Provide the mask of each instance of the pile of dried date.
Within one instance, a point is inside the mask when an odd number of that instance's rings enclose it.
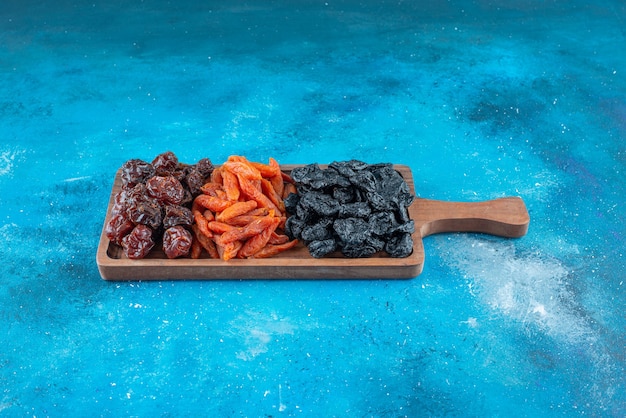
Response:
[[[168,151],[157,156],[151,163],[138,159],[127,160],[121,167],[122,189],[115,195],[110,218],[105,227],[105,232],[109,240],[121,246],[129,259],[140,259],[145,257],[162,237],[163,251],[169,259],[189,255],[193,239],[190,231],[193,221],[192,213],[189,207],[194,197],[201,193],[200,189],[211,175],[214,167],[209,158],[204,158],[192,165],[180,163],[174,152]]]
[[[406,257],[411,255],[413,244],[414,221],[410,219],[408,208],[416,197],[411,194],[407,184],[399,172],[394,169],[392,164],[369,164],[355,160],[330,163],[327,169],[322,169],[316,164],[295,168],[291,173],[291,178],[295,181],[298,193],[289,195],[285,200],[286,209],[291,215],[287,220],[285,230],[289,237],[299,239],[305,243],[313,257],[319,258],[339,250],[345,257],[368,257],[383,250],[393,257]]]

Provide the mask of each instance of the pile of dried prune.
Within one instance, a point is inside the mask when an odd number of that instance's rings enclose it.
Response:
[[[121,246],[129,259],[143,259],[158,242],[162,242],[164,252],[169,259],[188,255],[192,241],[191,227],[193,218],[190,206],[194,197],[201,193],[200,189],[206,182],[213,170],[213,165],[207,157],[192,165],[180,163],[174,152],[168,151],[157,156],[151,163],[138,159],[127,160],[122,166],[120,175],[122,184],[121,190],[115,195],[110,218],[105,227],[105,232],[109,240]]]
[[[355,160],[331,163],[326,169],[321,169],[317,163],[293,169],[291,176],[296,184],[298,193],[289,195],[285,200],[285,206],[290,215],[286,223],[286,232],[290,237],[299,239],[306,244],[312,257],[320,258],[339,250],[345,257],[369,257],[383,250],[393,257],[406,257],[411,255],[413,244],[414,221],[410,219],[408,209],[415,197],[411,194],[407,184],[399,172],[394,169],[392,164],[369,164]]]

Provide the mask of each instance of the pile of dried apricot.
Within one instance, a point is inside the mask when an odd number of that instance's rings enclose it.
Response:
[[[228,260],[234,258],[263,258],[272,256],[296,245],[298,240],[291,240],[282,232],[286,219],[283,197],[296,190],[289,176],[282,172],[276,160],[270,158],[269,164],[251,162],[241,156],[231,156],[223,165],[212,172],[209,182],[201,187],[202,193],[195,198],[191,209],[195,221],[192,227],[197,239],[192,246],[191,257],[198,258],[203,248],[213,258]]]

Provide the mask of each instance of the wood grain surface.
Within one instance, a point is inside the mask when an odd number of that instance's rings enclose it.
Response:
[[[130,260],[125,257],[121,248],[108,240],[103,227],[96,257],[101,277],[106,280],[162,280],[231,279],[405,279],[415,277],[422,272],[425,255],[422,238],[435,233],[454,232],[475,232],[514,238],[523,236],[527,231],[530,219],[523,201],[518,196],[480,202],[451,202],[417,198],[409,208],[410,217],[415,221],[413,253],[407,258],[393,258],[382,252],[368,258],[347,258],[338,253],[319,259],[311,257],[303,244],[298,244],[295,248],[268,259],[234,259],[226,261],[206,258],[200,259],[181,258],[169,260],[157,246],[146,258],[139,260]],[[415,194],[413,178],[409,166],[395,165],[395,169],[404,177],[412,194]],[[115,194],[122,188],[119,170],[116,175],[104,224],[108,221]],[[282,171],[289,172],[298,165],[281,165]]]

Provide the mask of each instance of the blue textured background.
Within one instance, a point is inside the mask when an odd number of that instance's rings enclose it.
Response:
[[[626,415],[625,260],[626,14],[624,2],[464,1],[253,1],[249,2],[153,1],[23,1],[3,1],[0,11],[0,416],[375,416],[620,416]],[[95,254],[115,171],[128,158],[150,159],[168,149],[188,163],[208,156],[217,164],[233,153],[264,161],[271,156],[283,163],[322,163],[351,158],[407,164],[412,168],[418,196],[466,202],[516,194],[524,199],[532,216],[528,235],[515,241],[472,234],[448,234],[426,238],[426,269],[417,279],[396,281],[311,281],[105,282],[99,278]]]

